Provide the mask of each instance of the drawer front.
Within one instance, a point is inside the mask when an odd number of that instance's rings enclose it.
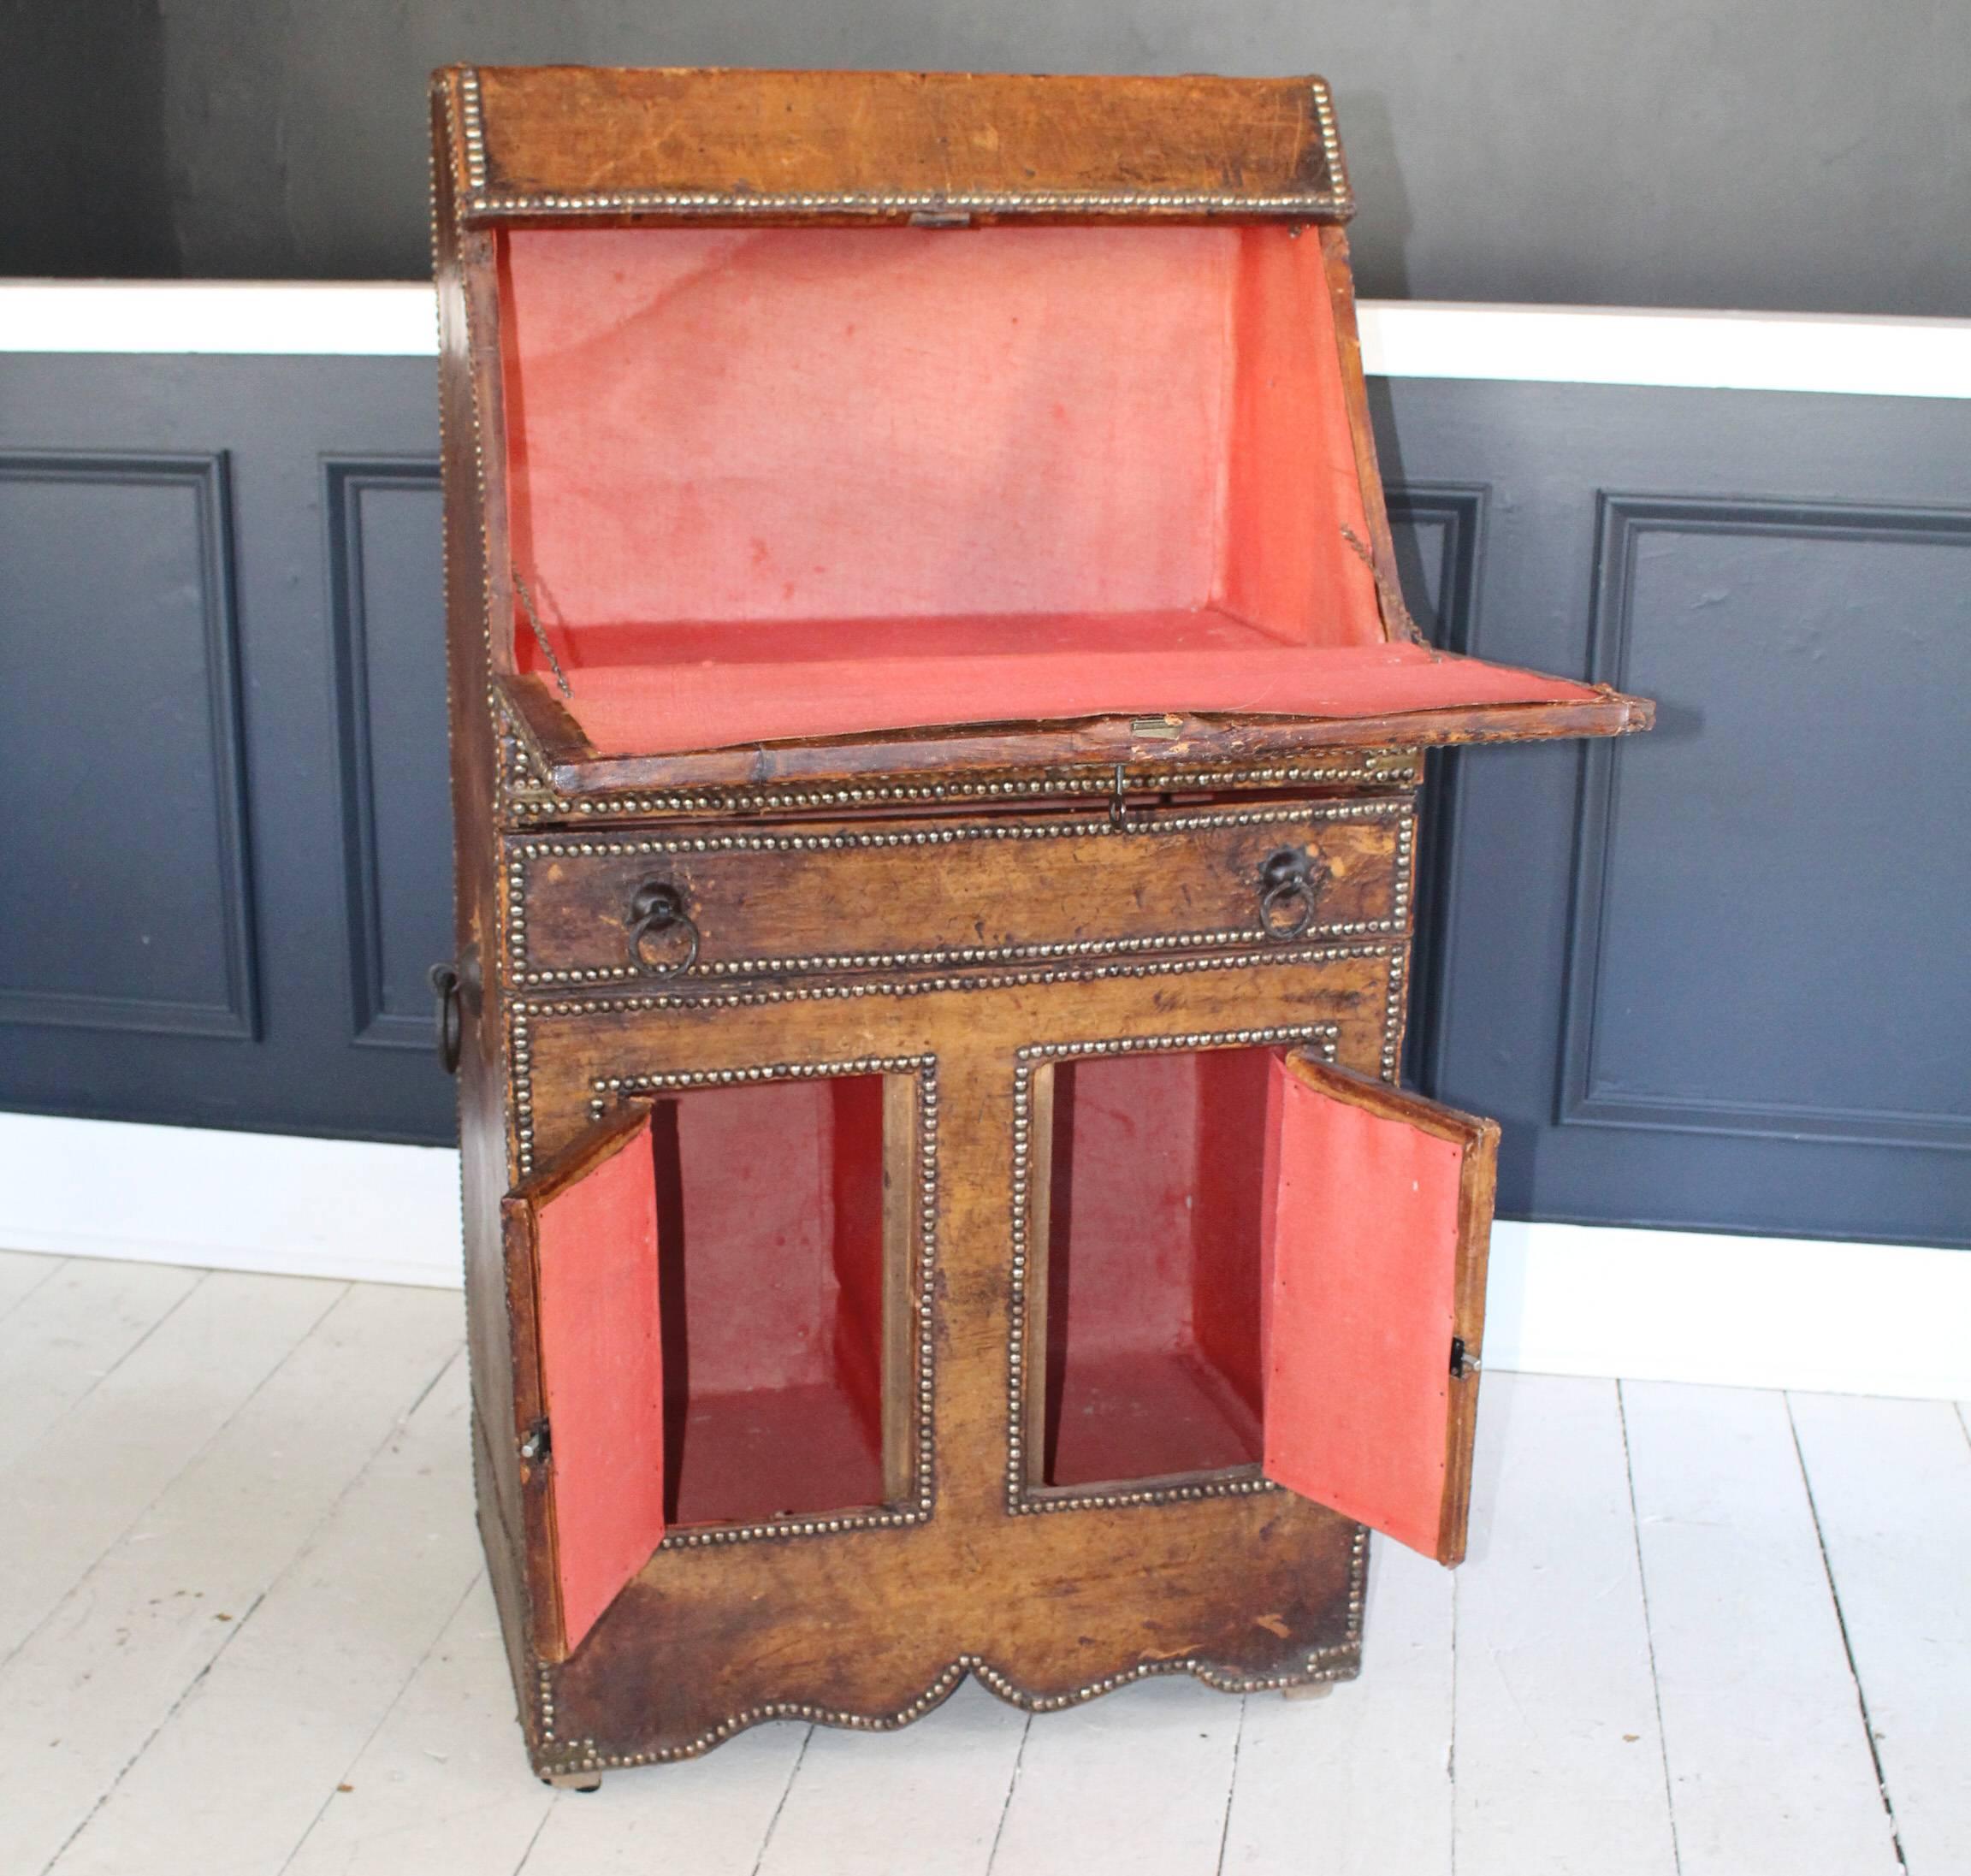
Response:
[[[1414,806],[1407,794],[1362,800],[1133,814],[1120,827],[1105,817],[1036,817],[786,827],[773,831],[518,836],[506,842],[507,964],[515,985],[617,985],[881,972],[1238,947],[1300,945],[1406,930]]]

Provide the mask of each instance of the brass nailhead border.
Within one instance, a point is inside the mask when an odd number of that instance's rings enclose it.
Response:
[[[1367,1530],[1357,1527],[1351,1549],[1346,1641],[1310,1651],[1301,1671],[1264,1676],[1241,1676],[1194,1658],[1145,1663],[1058,1695],[1030,1695],[980,1654],[962,1653],[938,1674],[924,1691],[891,1714],[868,1715],[797,1702],[769,1702],[743,1710],[678,1745],[639,1753],[609,1754],[591,1737],[555,1743],[552,1729],[555,1684],[553,1669],[536,1662],[536,1710],[547,1716],[542,1732],[544,1744],[559,1744],[559,1751],[540,1755],[536,1768],[544,1775],[615,1769],[695,1758],[749,1727],[769,1720],[789,1719],[866,1731],[893,1731],[920,1718],[947,1697],[968,1672],[1007,1702],[1030,1713],[1060,1711],[1143,1679],[1183,1672],[1220,1691],[1246,1694],[1352,1678],[1358,1672],[1368,1546]]]
[[[521,1178],[533,1170],[532,1024],[537,1019],[557,1019],[638,1010],[707,1010],[719,1008],[763,1006],[793,1001],[847,999],[873,996],[898,997],[1020,987],[1057,982],[1085,982],[1266,967],[1298,966],[1348,959],[1400,957],[1404,946],[1399,943],[1324,946],[1310,950],[1278,949],[1198,958],[1175,959],[1050,970],[1008,971],[990,975],[813,986],[695,997],[590,997],[575,1001],[514,998],[508,1004],[516,1169]],[[1385,1062],[1393,1061],[1393,1051],[1385,1046]]]
[[[982,192],[971,194],[837,192],[761,193],[707,191],[636,191],[494,195],[489,192],[481,90],[477,70],[468,68],[459,75],[469,199],[464,207],[472,214],[499,215],[633,212],[639,210],[669,210],[697,214],[774,214],[788,212],[886,213],[909,210],[1055,212],[1065,210],[1104,212],[1166,208],[1310,216],[1347,216],[1352,209],[1327,86],[1319,80],[1310,86],[1330,184],[1323,192],[1253,196],[1230,192],[1047,191]]]
[[[506,803],[513,814],[542,818],[576,815],[635,815],[713,810],[747,813],[820,807],[861,806],[874,802],[1035,798],[1074,794],[1109,795],[1114,789],[1112,769],[1107,777],[1039,777],[971,784],[873,785],[759,795],[721,792],[573,799],[552,796],[543,782],[525,796],[514,781]],[[1415,787],[1421,778],[1413,760],[1426,748],[1448,749],[1552,740],[1532,728],[1512,728],[1434,738],[1407,752],[1413,766],[1400,769],[1277,766],[1181,772],[1126,767],[1125,787],[1137,790],[1310,784],[1385,784],[1396,787]],[[1642,726],[1632,722],[1613,734],[1631,736]],[[500,707],[495,693],[488,694],[496,712]]]
[[[1032,1160],[1031,1076],[1035,1062],[1140,1053],[1166,1053],[1295,1042],[1317,1044],[1325,1060],[1333,1062],[1340,1027],[1329,1022],[1303,1025],[1029,1045],[1017,1050],[1014,1075],[1008,1369],[1009,1411],[1006,1480],[1006,1508],[1015,1515],[1164,1505],[1207,1498],[1273,1492],[1281,1488],[1263,1477],[1243,1473],[1180,1485],[1086,1493],[1062,1493],[1030,1488],[1025,1477],[1026,1405],[1024,1376],[1031,1365],[1026,1352],[1026,1293]]]
[[[934,784],[870,784],[749,794],[732,790],[576,798],[559,797],[534,769],[517,731],[503,731],[507,811],[523,820],[588,816],[623,817],[706,811],[754,813],[822,808],[863,808],[870,805],[1011,801],[1111,795],[1114,774],[1025,775]],[[1263,767],[1169,770],[1125,766],[1124,788],[1133,792],[1277,785],[1370,784],[1412,789],[1421,778],[1413,753],[1402,766],[1277,765]]]
[[[642,982],[647,975],[628,965],[529,970],[527,956],[528,863],[536,856],[598,858],[743,852],[813,852],[944,846],[962,843],[1076,837],[1125,838],[1252,826],[1393,820],[1398,824],[1391,916],[1384,920],[1339,921],[1316,926],[1293,944],[1301,947],[1345,936],[1400,933],[1407,919],[1415,826],[1414,802],[1404,797],[1175,816],[1117,827],[1105,819],[1045,824],[986,822],[930,830],[804,834],[687,836],[671,838],[565,840],[536,835],[513,837],[507,859],[507,959],[509,979],[516,987]],[[690,979],[952,965],[1049,958],[1119,956],[1150,950],[1248,944],[1266,935],[1255,927],[1128,938],[729,961],[697,964],[682,976]]]

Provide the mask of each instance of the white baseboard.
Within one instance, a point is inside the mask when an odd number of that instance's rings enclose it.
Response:
[[[1524,1371],[1971,1400],[1971,1251],[1661,1230],[1499,1221],[1492,1240],[1485,1345],[1489,1366]]]
[[[455,1150],[0,1113],[0,1248],[436,1287],[456,1287],[463,1281],[459,1157]]]
[[[1971,1400],[1971,1253],[1930,1248],[1501,1221],[1494,1230],[1485,1353],[1488,1366],[1508,1370]],[[447,1150],[0,1114],[0,1248],[428,1286],[457,1286],[461,1270],[457,1153]]]

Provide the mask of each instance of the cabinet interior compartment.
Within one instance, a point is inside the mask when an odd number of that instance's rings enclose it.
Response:
[[[747,1522],[878,1506],[909,1490],[908,1422],[885,1442],[885,1402],[903,1410],[909,1399],[907,1270],[912,1248],[894,1207],[885,1210],[885,1153],[912,1153],[912,1078],[865,1075],[688,1091],[655,1103],[652,1118],[663,1375],[666,1525]],[[909,1188],[907,1163],[892,1178],[898,1192]]]
[[[1288,227],[1152,225],[974,228],[512,228],[499,240],[502,437],[494,482],[511,553],[511,613],[500,662],[555,685],[555,711],[596,756],[630,756],[923,727],[1176,709],[1342,715],[1523,702],[1594,702],[1593,690],[1390,640],[1367,556],[1373,530],[1355,462],[1341,352],[1321,240]]]
[[[1028,1332],[1044,1382],[1027,1400],[1030,1485],[1069,1487],[1257,1466],[1262,1459],[1263,1234],[1271,1049],[1151,1052],[1059,1061],[1036,1082],[1036,1140],[1046,1163],[1036,1168],[1038,1258],[1028,1279]]]

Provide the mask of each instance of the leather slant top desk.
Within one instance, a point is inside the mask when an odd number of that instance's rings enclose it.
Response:
[[[1318,1686],[1357,1671],[1368,1530],[1455,1563],[1464,1546],[1496,1127],[1399,1091],[1422,752],[1440,744],[1624,733],[1650,720],[1637,699],[1430,648],[1403,609],[1365,405],[1344,226],[1352,203],[1323,81],[549,68],[447,69],[434,83],[459,959],[440,976],[447,1046],[459,1062],[479,1510],[535,1770],[562,1784],[698,1752],[773,1718],[886,1730],[924,1714],[967,1676],[1034,1710],[1177,1671],[1229,1690]]]

